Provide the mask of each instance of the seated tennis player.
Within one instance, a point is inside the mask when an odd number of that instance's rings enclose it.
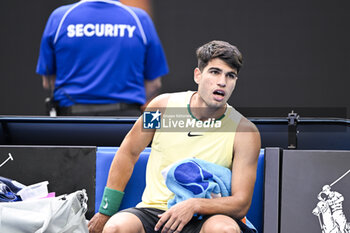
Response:
[[[255,232],[255,229],[245,217],[250,207],[256,178],[257,163],[261,144],[259,133],[256,126],[227,103],[236,85],[239,71],[242,65],[242,55],[236,47],[224,41],[211,41],[197,49],[198,67],[194,69],[194,80],[198,85],[198,90],[168,94],[163,94],[155,98],[148,106],[144,114],[136,122],[125,138],[115,156],[110,169],[107,183],[99,211],[89,222],[89,232],[128,232],[132,233],[169,232],[197,233],[244,232]],[[185,171],[177,182],[180,188],[188,189],[190,197],[174,203],[169,207],[169,201],[174,199],[175,193],[170,190],[163,175],[176,163],[187,158],[194,158],[216,166],[217,165],[230,170],[231,174],[225,175],[222,179],[229,179],[229,195],[222,195],[216,191],[208,198],[199,198],[196,194],[198,190],[205,189],[208,185],[206,179],[211,180],[211,174],[216,172],[209,169],[203,173],[202,180],[187,178]],[[146,173],[146,185],[141,201],[136,207],[120,211],[118,209],[123,197],[125,187],[132,174],[134,166],[138,159],[140,154],[152,141],[152,148],[148,162]]]

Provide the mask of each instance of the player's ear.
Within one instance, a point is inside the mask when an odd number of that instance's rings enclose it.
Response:
[[[199,68],[197,68],[199,67],[195,68],[194,73],[194,80],[198,85],[201,79],[201,76],[202,74]]]

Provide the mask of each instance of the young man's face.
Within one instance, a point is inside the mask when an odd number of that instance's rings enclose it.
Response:
[[[198,85],[198,92],[200,96],[208,107],[219,108],[225,106],[233,91],[235,87],[237,79],[237,69],[232,68],[221,59],[216,58],[211,60],[205,68],[201,72],[197,67],[194,72],[194,77],[195,81]]]

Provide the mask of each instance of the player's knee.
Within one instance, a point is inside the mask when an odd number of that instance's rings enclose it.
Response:
[[[215,233],[217,232],[217,233],[221,232],[219,233],[241,233],[239,226],[231,224],[229,225],[225,224],[217,227],[219,228],[215,230]]]
[[[102,233],[121,233],[123,232],[123,228],[121,224],[115,223],[111,224],[107,222],[108,223],[104,226],[103,231]]]
[[[145,233],[143,229],[143,226],[139,218],[134,215],[130,213],[118,213],[110,218],[105,225],[103,229],[103,233]]]
[[[241,233],[241,231],[239,227],[236,223],[232,224],[222,223],[215,223],[217,224],[213,224],[202,232],[207,233]]]
[[[223,231],[221,232],[226,233],[241,233],[241,231],[238,225],[225,225],[227,226],[223,226]]]

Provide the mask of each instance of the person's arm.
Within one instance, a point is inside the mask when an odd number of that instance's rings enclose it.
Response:
[[[158,95],[162,84],[161,81],[161,77],[157,77],[156,79],[150,80],[146,80],[144,81],[146,96],[146,101],[150,101],[151,100],[156,96]]]
[[[107,183],[107,187],[120,191],[124,191],[126,185],[130,178],[133,171],[134,166],[138,159],[140,154],[150,142],[153,136],[154,132],[153,130],[149,132],[143,132],[142,127],[142,116],[136,122],[132,129],[127,135],[123,141],[112,162],[109,172]]]
[[[151,129],[143,129],[143,120],[141,116],[136,122],[124,139],[113,160],[110,168],[108,177],[107,182],[107,186],[109,189],[116,190],[123,192],[133,172],[134,166],[138,159],[140,154],[149,144],[153,138],[155,130]],[[97,212],[88,224],[89,232],[102,232],[103,227],[110,217],[104,214],[98,213]],[[156,108],[161,106],[165,106],[168,98],[165,94],[156,98],[151,102],[149,106],[153,108]]]
[[[142,125],[142,117],[140,117],[126,136],[116,154],[113,160],[110,168],[108,177],[107,182],[107,187],[113,190],[118,190],[119,192],[123,192],[127,183],[130,178],[133,171],[134,166],[139,156],[142,151],[148,144],[151,140],[153,133],[151,132],[145,132],[141,129]],[[90,233],[98,233],[102,232],[104,226],[108,220],[111,216],[97,212],[89,222],[88,227]]]
[[[43,75],[42,78],[42,85],[45,90],[53,90],[55,86],[56,75]]]
[[[145,80],[144,83],[146,95],[146,102],[145,104],[141,106],[141,111],[143,112],[148,105],[152,100],[152,99],[160,93],[160,89],[162,85],[161,81],[161,77],[157,77],[156,79],[152,80]]]
[[[197,198],[188,199],[175,205],[159,217],[160,219],[155,228],[156,232],[164,223],[164,232],[168,229],[180,231],[185,226],[195,213],[202,215],[223,214],[228,215],[236,219],[240,219],[244,217],[248,211],[251,203],[256,177],[257,163],[261,144],[260,139],[260,135],[255,125],[245,118],[243,118],[238,126],[234,144],[234,156],[232,168],[231,196],[211,199]]]

